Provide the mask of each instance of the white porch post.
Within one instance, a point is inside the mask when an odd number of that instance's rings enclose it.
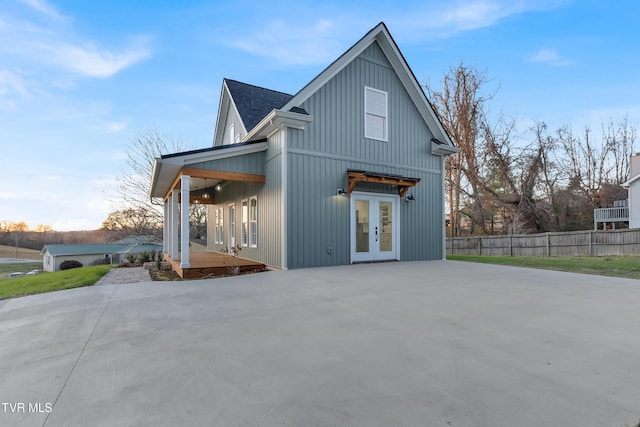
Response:
[[[170,231],[170,256],[172,260],[178,260],[179,256],[178,241],[178,198],[179,190],[172,190],[170,198],[171,198]]]
[[[181,246],[181,257],[180,268],[190,268],[189,240],[189,213],[190,191],[189,187],[190,183],[190,176],[186,175],[182,175],[181,178]]]
[[[168,229],[169,223],[169,199],[164,202],[163,209],[164,214],[163,219],[163,247],[162,252],[169,254],[169,227]]]

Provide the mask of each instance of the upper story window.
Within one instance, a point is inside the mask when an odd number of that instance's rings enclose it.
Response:
[[[241,137],[240,132],[236,133],[235,124],[236,123],[232,123],[229,127],[228,129],[227,140],[226,144],[230,144],[239,143],[241,139]]]
[[[365,103],[365,138],[374,139],[384,141],[388,141],[388,96],[387,92],[382,91],[365,86],[364,105]]]
[[[235,139],[235,124],[232,123],[229,128],[228,135],[228,144],[232,144],[236,142]]]

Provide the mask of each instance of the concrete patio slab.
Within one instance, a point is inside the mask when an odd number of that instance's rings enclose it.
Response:
[[[169,283],[155,282],[83,288],[10,300],[0,307],[0,402],[13,404],[0,406],[0,425],[69,426],[165,425],[362,426],[416,425],[451,426],[633,426],[640,420],[640,281],[458,262],[425,262],[373,264],[264,273],[229,278]],[[10,412],[18,402],[34,411]]]

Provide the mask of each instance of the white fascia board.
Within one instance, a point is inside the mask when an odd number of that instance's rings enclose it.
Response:
[[[150,185],[149,194],[150,198],[157,197],[162,197],[165,195],[159,196],[155,195],[156,191],[155,191],[159,181],[160,177],[160,171],[162,167],[162,162],[161,158],[155,158],[154,161],[152,171],[152,177]]]
[[[622,184],[620,185],[624,188],[629,188],[631,184],[639,179],[640,179],[640,174],[639,174],[634,177],[630,179]]]
[[[431,153],[434,155],[444,156],[444,157],[460,152],[460,149],[456,147],[449,145],[442,144],[438,144],[432,141],[431,144]]]
[[[381,32],[375,38],[388,59],[423,118],[436,137],[451,146],[455,146],[439,120],[431,104],[427,98],[423,90],[409,66],[404,59],[402,54],[390,35],[384,27]]]
[[[215,160],[263,151],[267,150],[268,144],[265,140],[265,142],[255,143],[248,145],[242,145],[236,146],[233,144],[223,146],[226,148],[208,152],[187,154],[183,156],[176,157],[170,160],[176,159],[184,166],[207,161]]]
[[[442,125],[426,96],[385,25],[381,22],[315,78],[294,96],[281,110],[288,110],[301,105],[357,57],[375,41],[377,41],[423,118],[436,137],[451,146],[455,146]]]
[[[223,138],[226,127],[226,118],[230,109],[233,109],[236,116],[240,119],[239,122],[244,133],[246,134],[246,128],[239,113],[235,102],[232,97],[229,89],[226,83],[224,79],[221,91],[220,99],[214,131],[213,146]],[[222,141],[221,143],[217,145],[223,145]],[[225,123],[221,122],[225,121]]]
[[[227,101],[227,107],[225,107],[225,92],[228,93],[228,88],[226,87],[226,83],[223,78],[223,83],[221,91],[218,109],[217,113],[216,122],[214,129],[214,134],[213,139],[212,146],[216,146],[216,140],[219,134],[218,129],[221,124],[222,111],[228,109],[228,98]]]
[[[350,63],[354,59],[364,51],[372,42],[378,33],[384,28],[384,24],[380,23],[348,50],[332,63],[323,71],[304,87],[286,104],[282,108],[282,110],[290,110],[291,108],[300,106],[316,92]]]
[[[268,142],[263,142],[237,146],[231,145],[221,149],[197,153],[188,153],[182,156],[177,156],[164,159],[160,158],[155,159],[152,174],[152,180],[150,190],[150,197],[155,198],[164,198],[171,186],[183,167],[197,163],[227,158],[264,151],[268,148]]]
[[[285,128],[304,129],[308,123],[313,122],[313,117],[309,115],[282,110],[274,109],[245,136],[244,141],[260,138],[267,138],[277,131]]]

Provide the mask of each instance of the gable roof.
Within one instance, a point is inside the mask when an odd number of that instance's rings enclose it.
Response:
[[[255,127],[265,116],[275,109],[279,109],[289,101],[294,96],[285,93],[229,79],[224,79],[224,82],[228,88],[239,115],[244,124],[246,130],[249,131]]]
[[[286,111],[300,106],[373,43],[377,42],[392,66],[410,97],[437,140],[444,141],[444,145],[455,147],[453,142],[445,130],[415,76],[388,30],[384,22],[381,22],[371,30],[290,99],[281,109]]]
[[[159,249],[163,245],[155,237],[147,236],[140,237],[152,237],[146,241],[135,242],[136,238],[126,238],[121,240],[116,243],[104,244],[49,244],[44,246],[41,251],[41,255],[48,251],[52,256],[99,255],[121,253],[125,253],[130,251],[135,248],[151,248],[155,247]]]
[[[161,240],[156,237],[152,235],[130,235],[117,241],[113,243],[120,244],[132,245],[149,244],[162,244]]]
[[[53,244],[49,245],[45,245],[42,250],[41,253],[48,251],[52,256],[77,255],[83,255],[110,254],[118,252],[127,247],[127,244]]]

